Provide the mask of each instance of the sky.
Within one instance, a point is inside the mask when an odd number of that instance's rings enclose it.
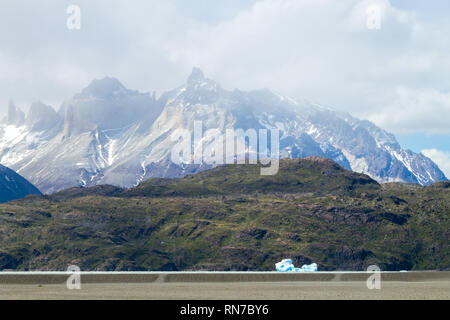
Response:
[[[39,100],[58,109],[62,101],[69,98],[96,78],[115,76],[128,88],[160,94],[183,83],[194,66],[200,67],[208,77],[217,81],[226,89],[239,88],[245,90],[268,88],[278,93],[309,100],[371,121],[396,135],[402,146],[430,157],[450,176],[450,39],[450,1],[444,0],[198,0],[95,0],[1,0],[0,9],[0,115],[6,113],[8,102],[12,98],[25,112],[32,102]],[[68,5],[77,5],[80,9],[80,29],[67,29]],[[368,28],[368,8],[379,8],[379,28]]]

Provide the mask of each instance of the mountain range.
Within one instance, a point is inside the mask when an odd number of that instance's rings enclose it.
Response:
[[[171,151],[176,142],[171,140],[171,135],[176,129],[183,128],[192,132],[196,120],[202,120],[204,131],[214,128],[223,132],[227,129],[269,129],[276,128],[280,130],[280,158],[298,158],[317,156],[329,158],[347,169],[366,174],[379,182],[404,182],[425,185],[448,179],[433,161],[422,154],[402,149],[394,136],[370,122],[317,104],[276,94],[267,89],[246,92],[236,89],[231,91],[223,89],[218,83],[205,77],[200,69],[194,68],[186,83],[156,98],[155,94],[143,93],[125,88],[117,79],[109,77],[91,82],[88,86],[68,100],[64,101],[58,111],[40,102],[33,103],[26,115],[11,102],[9,106],[8,115],[0,125],[0,162],[16,171],[47,194],[75,186],[90,186],[106,184],[130,188],[151,177],[177,178],[213,167],[206,164],[176,164],[171,161]]]

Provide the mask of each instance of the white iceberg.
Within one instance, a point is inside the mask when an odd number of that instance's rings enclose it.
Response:
[[[276,270],[276,271],[281,272],[317,272],[317,265],[318,264],[314,263],[308,265],[304,265],[300,268],[296,268],[293,264],[291,259],[283,259],[282,261],[275,264]]]
[[[276,266],[276,270],[280,272],[284,272],[293,271],[291,270],[295,267],[294,266],[291,259],[283,259],[283,260],[275,265]]]

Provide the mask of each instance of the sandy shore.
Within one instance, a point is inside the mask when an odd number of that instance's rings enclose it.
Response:
[[[385,272],[381,274],[381,289],[368,290],[365,282],[370,274],[363,272],[328,272],[306,273],[248,272],[122,272],[118,273],[104,272],[81,272],[81,290],[69,290],[66,285],[68,274],[63,272],[0,272],[0,299],[109,299],[208,300],[234,300],[245,299],[249,300],[280,299],[371,299],[450,299],[450,272]]]
[[[236,300],[245,299],[372,299],[450,299],[450,281],[404,282],[391,281],[382,283],[381,290],[371,290],[367,289],[365,282],[316,282],[305,281],[292,283],[286,282],[262,282],[200,283],[104,283],[98,284],[92,283],[82,284],[81,290],[68,290],[65,284],[24,285],[0,284],[0,299],[161,299],[165,300],[176,299],[193,299],[197,300],[222,299]]]

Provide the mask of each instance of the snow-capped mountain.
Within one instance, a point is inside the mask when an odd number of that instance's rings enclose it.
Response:
[[[9,201],[23,198],[28,195],[33,194],[41,194],[39,190],[25,179],[21,176],[16,173],[12,170],[4,166],[0,165],[0,203],[8,202]]]
[[[171,136],[176,129],[183,128],[193,132],[194,121],[201,120],[203,124],[203,131],[214,128],[223,132],[227,129],[265,129],[278,128],[280,132],[280,157],[322,156],[330,158],[348,169],[367,174],[381,182],[393,181],[419,183],[423,185],[447,179],[441,170],[427,157],[401,148],[393,135],[377,127],[373,123],[305,101],[298,101],[263,90],[247,92],[226,90],[213,80],[205,78],[201,70],[195,68],[185,84],[164,94],[158,100],[152,95],[129,90],[114,78],[95,80],[80,93],[62,104],[58,112],[40,103],[33,103],[26,117],[11,102],[8,117],[0,126],[0,162],[11,167],[47,193],[73,186],[89,186],[99,184],[111,184],[126,187],[131,187],[150,177],[178,177],[211,167],[205,164],[177,165],[170,161],[171,151],[176,142],[172,141]]]

